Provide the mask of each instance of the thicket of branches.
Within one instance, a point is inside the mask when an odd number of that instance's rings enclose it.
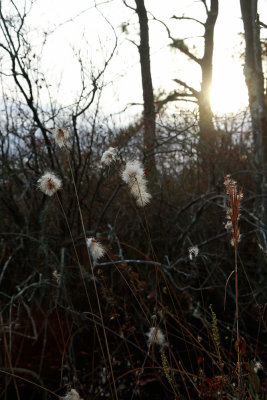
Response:
[[[65,110],[52,101],[43,106],[40,86],[50,94],[45,75],[32,65],[38,62],[27,39],[26,21],[29,7],[20,12],[12,1],[14,16],[7,15],[0,5],[1,42],[0,46],[8,66],[2,70],[2,82],[12,77],[17,91],[13,97],[3,90],[0,136],[1,179],[0,184],[1,253],[0,290],[1,308],[0,399],[51,399],[55,398],[78,399],[74,389],[85,399],[107,398],[182,399],[206,398],[215,399],[265,399],[266,383],[263,370],[266,359],[266,293],[265,200],[265,170],[264,155],[255,144],[264,139],[264,131],[256,138],[254,128],[261,129],[263,115],[254,114],[252,129],[248,111],[223,121],[211,118],[209,104],[203,105],[203,93],[196,96],[204,109],[208,107],[209,132],[205,132],[205,117],[200,127],[198,112],[169,116],[166,99],[157,102],[154,110],[144,108],[144,115],[127,127],[116,126],[111,119],[102,119],[99,101],[104,83],[103,77],[117,46],[117,37],[102,70],[89,74],[81,60],[82,91],[76,103]],[[122,177],[122,171],[129,159],[145,161],[144,168],[151,200],[145,207],[138,207]],[[225,178],[229,173],[243,193],[238,221],[242,237],[238,247],[230,245],[233,233],[224,229],[232,207],[225,185]],[[55,196],[46,196],[38,189],[38,180],[47,171],[55,172],[62,181],[62,187]],[[105,247],[105,256],[95,261],[88,251],[86,238],[94,237]],[[56,144],[54,131],[65,128],[70,134],[69,146],[61,148]],[[116,160],[109,166],[101,165],[101,156],[110,147],[116,148]],[[148,23],[144,2],[135,0],[140,23]],[[219,2],[211,2],[211,8],[203,1],[207,14],[205,34]],[[178,50],[189,53],[187,49],[179,43]]]

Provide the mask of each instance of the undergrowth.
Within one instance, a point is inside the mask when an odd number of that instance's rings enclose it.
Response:
[[[59,146],[54,148],[55,162],[46,166],[47,157],[40,147],[40,161],[36,170],[26,167],[4,181],[5,201],[1,207],[2,228],[1,273],[1,371],[0,397],[4,399],[46,399],[61,398],[68,400],[107,398],[114,399],[267,399],[265,373],[266,349],[265,270],[258,266],[257,222],[253,213],[253,186],[249,183],[252,172],[238,173],[245,165],[249,168],[249,156],[241,157],[242,145],[225,160],[222,147],[217,148],[210,165],[213,176],[207,179],[207,167],[191,154],[179,155],[175,174],[168,158],[163,161],[155,179],[150,178],[149,162],[144,166],[136,149],[127,152],[117,147],[102,146],[103,153],[79,154],[68,130],[58,129],[51,137]],[[225,175],[230,172],[237,182]]]

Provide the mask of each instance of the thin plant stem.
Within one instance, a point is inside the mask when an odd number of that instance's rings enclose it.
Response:
[[[74,187],[80,218],[85,241],[86,245],[87,252],[90,265],[93,278],[93,283],[96,296],[97,303],[100,315],[101,323],[103,331],[105,343],[107,351],[110,368],[116,399],[118,400],[118,398],[115,380],[112,364],[110,351],[105,328],[103,316],[101,308],[100,301],[96,284],[95,274],[94,273],[93,266],[86,240],[87,239],[86,234],[83,217],[81,209],[80,204],[79,198],[72,168],[68,151],[67,152],[67,157],[70,170]]]
[[[124,281],[135,298],[145,318],[148,322],[149,324],[149,321],[147,315],[138,299],[134,292],[134,291],[129,284],[123,274],[120,270],[114,262],[113,264],[113,260],[108,256],[112,264],[116,269],[121,276]],[[145,304],[144,305],[146,309],[148,314],[149,311]]]
[[[3,370],[5,369],[0,369],[0,371],[1,373],[9,376],[13,378],[14,379],[16,378],[25,382],[29,383],[34,386],[39,388],[51,394],[55,397],[59,399],[59,400],[62,399],[62,396],[57,395],[56,393],[50,390],[45,387],[38,384],[28,379],[18,375],[13,372],[10,373],[10,372]]]
[[[235,292],[236,312],[236,321],[237,341],[237,352],[238,360],[237,364],[238,380],[238,400],[240,397],[241,375],[240,355],[240,346],[239,327],[239,316],[238,297],[238,275],[237,256],[237,246],[235,246]]]
[[[92,306],[88,292],[85,281],[80,262],[79,258],[72,233],[63,205],[57,193],[56,192],[57,199],[59,203],[64,217],[69,231],[74,250],[76,259],[77,259],[78,264],[83,284],[88,302],[91,313],[92,316],[95,329],[98,339],[103,359],[104,364],[105,362],[105,367],[107,368],[106,362],[105,360],[105,356],[101,340],[95,319],[95,316],[93,312]]]
[[[240,230],[238,220],[239,222],[240,210],[240,202],[243,196],[242,190],[238,190],[236,182],[232,180],[229,176],[226,176],[224,181],[226,188],[226,192],[228,196],[229,204],[227,208],[228,221],[226,225],[226,230],[231,230],[232,236],[232,243],[234,247],[235,257],[235,293],[236,315],[236,326],[237,338],[235,347],[237,352],[238,361],[237,362],[238,385],[237,396],[238,400],[240,399],[241,383],[241,360],[240,347],[239,324],[239,319],[238,296],[238,267],[237,263],[238,251],[238,243],[240,239]]]
[[[12,364],[11,356],[9,351],[8,346],[5,330],[3,328],[3,337],[4,345],[8,361],[10,369],[12,373],[13,374],[9,374],[12,376],[16,393],[17,397],[18,400],[20,400],[20,396],[16,380],[16,375],[15,377],[14,370]],[[3,327],[3,321],[1,313],[0,315],[0,322]]]

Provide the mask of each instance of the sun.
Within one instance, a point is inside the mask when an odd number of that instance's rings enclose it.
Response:
[[[246,85],[245,80],[241,66],[234,63],[226,66],[223,64],[214,66],[213,83],[211,89],[211,103],[212,109],[214,114],[220,115],[229,114],[234,114],[239,112],[247,107],[248,103],[248,94]]]

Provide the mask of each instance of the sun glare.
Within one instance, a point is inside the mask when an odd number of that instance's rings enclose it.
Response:
[[[226,69],[223,64],[222,66],[215,66],[214,71],[213,84],[211,90],[211,101],[212,109],[215,114],[221,115],[231,113],[236,113],[243,109],[247,106],[248,102],[248,96],[245,81],[241,67],[233,66],[229,67]]]

